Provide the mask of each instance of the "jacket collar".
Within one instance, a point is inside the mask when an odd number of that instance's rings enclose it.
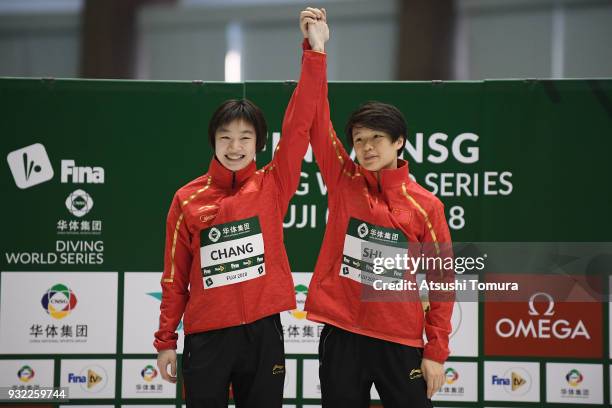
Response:
[[[407,161],[398,158],[397,163],[398,167],[395,169],[384,169],[379,171],[379,176],[377,177],[376,173],[365,169],[361,165],[359,168],[359,172],[363,174],[367,181],[370,189],[384,192],[386,189],[395,187],[405,183],[408,185],[411,181],[409,174],[409,166]]]
[[[209,168],[208,173],[211,176],[214,183],[222,188],[233,189],[241,187],[247,179],[251,177],[256,172],[256,162],[252,161],[249,165],[242,169],[235,172],[224,167],[215,156],[211,161]]]

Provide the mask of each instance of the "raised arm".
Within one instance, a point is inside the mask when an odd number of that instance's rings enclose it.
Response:
[[[330,118],[330,110],[328,98],[328,88],[326,72],[317,104],[315,117],[310,134],[310,142],[318,165],[323,177],[323,179],[329,191],[333,192],[336,188],[342,177],[350,177],[354,175],[356,166],[346,151],[344,147],[334,131]],[[305,38],[303,45],[305,51],[317,47],[319,34],[312,24],[308,24],[308,31],[303,31]],[[325,9],[318,10],[309,8],[308,11],[316,16],[327,24],[327,18]],[[303,18],[311,17],[311,15],[307,15]]]
[[[317,102],[320,98],[326,69],[326,57],[323,47],[324,41],[317,50],[308,50],[303,53],[300,78],[286,109],[282,127],[282,137],[275,150],[272,162],[268,165],[266,170],[272,172],[278,186],[281,200],[281,207],[284,213],[297,188],[300,179],[302,162],[308,148],[310,131],[315,114]]]

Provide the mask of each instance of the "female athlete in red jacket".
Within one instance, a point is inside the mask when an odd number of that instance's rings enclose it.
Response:
[[[229,383],[233,386],[234,399],[240,408],[281,407],[285,371],[283,337],[279,313],[296,308],[293,281],[283,242],[283,221],[290,200],[297,188],[301,172],[301,164],[308,146],[308,136],[323,83],[326,60],[322,49],[304,51],[300,79],[285,113],[281,140],[270,163],[257,171],[254,155],[265,146],[267,129],[263,115],[257,107],[247,100],[232,100],[221,105],[213,115],[209,127],[209,138],[215,153],[207,172],[178,190],[168,213],[160,322],[154,343],[158,353],[158,366],[164,379],[176,383],[176,329],[184,313],[185,346],[183,354],[183,374],[185,382],[187,407],[227,407]],[[166,372],[170,364],[172,375]]]
[[[431,259],[451,256],[449,232],[441,201],[409,177],[408,163],[398,157],[404,148],[407,132],[404,117],[396,107],[380,102],[371,102],[363,105],[350,117],[346,130],[349,144],[354,147],[358,165],[352,160],[337,137],[331,123],[325,78],[311,133],[311,145],[328,191],[329,216],[324,239],[309,288],[305,308],[309,320],[325,323],[319,346],[320,374],[323,408],[356,408],[369,406],[370,388],[374,382],[385,408],[402,407],[431,407],[430,397],[444,384],[443,364],[449,353],[448,346],[453,299],[453,293],[429,293],[430,309],[425,315],[417,291],[402,293],[377,292],[375,282],[384,280],[371,269],[376,254],[407,252],[416,257],[422,252]],[[321,41],[321,33],[310,28],[314,24],[327,24],[325,9],[308,8],[301,13],[300,25],[305,38],[304,48]],[[452,271],[427,269],[427,279],[435,281],[453,279]],[[415,282],[416,276],[398,270],[401,279]],[[424,331],[429,342],[423,342]]]

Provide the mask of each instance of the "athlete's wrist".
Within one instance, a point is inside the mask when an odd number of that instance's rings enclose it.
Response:
[[[320,52],[324,52],[324,42],[313,42],[315,43],[311,44],[311,49],[314,51]]]

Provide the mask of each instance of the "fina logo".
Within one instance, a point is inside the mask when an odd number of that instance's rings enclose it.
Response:
[[[72,373],[68,373],[68,383],[75,384],[79,384],[84,391],[96,393],[104,389],[108,381],[108,376],[104,368],[100,366],[95,365],[83,369],[79,375]]]
[[[54,172],[44,145],[36,143],[10,152],[7,156],[7,160],[16,185],[21,189],[26,189],[50,180],[54,177]],[[61,183],[74,183],[103,184],[105,180],[105,175],[104,168],[100,167],[76,166],[74,160],[61,160]]]
[[[528,302],[529,316],[534,316],[539,318],[526,320],[520,319],[517,323],[509,318],[503,318],[498,321],[495,327],[496,333],[503,338],[521,338],[548,339],[552,338],[564,340],[565,339],[574,339],[577,337],[583,337],[586,339],[592,339],[582,320],[574,324],[565,319],[560,318],[556,320],[546,317],[551,317],[555,315],[555,304],[554,300],[550,294],[543,292],[537,292],[532,295]],[[535,299],[539,297],[544,297],[548,302],[548,307],[542,315],[535,307]]]
[[[511,395],[524,395],[528,393],[531,388],[531,375],[525,369],[516,367],[508,370],[502,376],[492,375],[492,385],[502,386],[507,393]]]
[[[70,182],[74,183],[103,184],[105,179],[104,169],[101,167],[89,167],[85,166],[83,167],[75,166],[75,160],[61,160],[61,183],[68,183],[70,177]]]
[[[54,175],[53,169],[49,160],[45,147],[41,143],[36,143],[11,152],[7,156],[7,160],[15,182],[18,188],[25,189],[42,183],[52,179]]]

